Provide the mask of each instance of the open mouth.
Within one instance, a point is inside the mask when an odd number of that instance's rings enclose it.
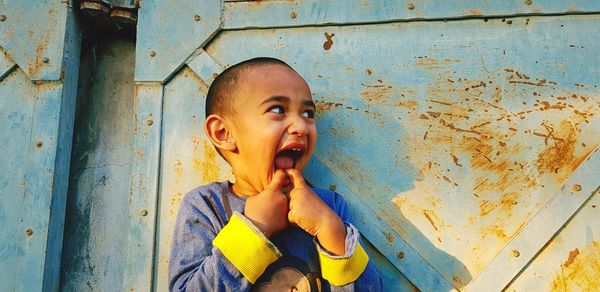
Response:
[[[295,168],[299,160],[303,155],[305,151],[303,147],[297,146],[299,147],[287,147],[276,154],[274,164],[275,169],[288,169]]]

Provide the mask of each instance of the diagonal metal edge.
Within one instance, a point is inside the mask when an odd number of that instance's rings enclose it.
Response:
[[[311,174],[318,175],[321,179],[327,174],[331,175],[336,182],[336,191],[342,194],[350,209],[354,223],[365,237],[403,274],[416,286],[423,291],[451,291],[456,289],[435,269],[412,248],[408,243],[398,236],[394,237],[393,240],[389,240],[387,234],[397,234],[394,230],[379,218],[367,205],[363,203],[358,195],[348,187],[330,171],[320,160],[317,156],[313,154],[312,161],[306,168],[307,177],[311,182],[316,180]]]
[[[217,74],[221,73],[223,71],[223,67],[217,62],[203,49],[199,49],[190,59],[187,64],[206,84],[208,87],[213,82]]]
[[[160,82],[164,84],[178,72],[196,52],[211,40],[222,28],[223,0],[212,1],[204,0],[204,4],[193,0],[180,1],[176,6],[164,1],[154,0],[148,0],[143,2],[138,10],[135,80],[139,82]],[[183,12],[176,10],[188,7],[202,7],[201,10]],[[164,19],[174,15],[175,19]],[[191,20],[193,25],[188,24]]]
[[[0,46],[0,82],[15,68],[17,64],[7,55],[5,51],[4,52]]]
[[[592,195],[600,186],[597,179],[600,168],[600,147],[597,147],[592,153],[577,169],[562,186],[519,231],[516,235],[494,258],[463,290],[470,291],[500,291],[514,279],[520,272],[543,248],[563,226]]]

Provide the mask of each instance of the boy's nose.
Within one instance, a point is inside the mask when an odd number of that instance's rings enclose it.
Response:
[[[288,130],[289,134],[293,135],[302,136],[307,135],[309,130],[306,121],[301,117],[295,119],[289,127]]]

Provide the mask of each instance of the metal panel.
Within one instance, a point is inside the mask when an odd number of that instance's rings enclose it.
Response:
[[[48,1],[24,6],[20,3],[3,3],[0,18],[1,45],[10,60],[14,60],[18,67],[12,67],[0,82],[0,120],[3,130],[0,136],[0,161],[4,170],[0,176],[0,218],[3,223],[0,228],[0,291],[52,291],[58,288],[61,249],[72,132],[78,69],[80,34],[71,10],[62,3]],[[51,25],[39,24],[42,19]],[[56,81],[39,82],[43,79]]]
[[[172,7],[169,3],[144,2],[140,12],[135,80],[164,82],[164,92],[154,92],[150,111],[155,115],[162,113],[160,130],[153,129],[149,139],[135,138],[140,149],[150,149],[151,155],[138,157],[139,169],[132,174],[133,205],[142,200],[152,208],[152,195],[158,196],[158,208],[147,213],[157,220],[156,230],[135,220],[135,208],[130,209],[130,246],[142,242],[143,247],[131,251],[135,259],[145,258],[142,264],[128,258],[130,285],[123,288],[147,289],[150,282],[148,258],[154,258],[154,289],[165,289],[172,226],[181,195],[198,184],[227,176],[225,163],[217,157],[201,133],[203,97],[207,85],[221,68],[255,56],[275,56],[288,62],[308,80],[318,106],[319,143],[312,161],[304,175],[321,188],[331,184],[346,197],[361,231],[386,260],[373,251],[374,259],[385,266],[385,280],[400,274],[389,269],[391,263],[421,290],[475,289],[495,275],[493,289],[502,289],[525,266],[585,198],[558,192],[576,169],[596,175],[597,167],[582,163],[600,146],[600,97],[598,91],[598,67],[590,65],[599,48],[600,31],[587,29],[600,26],[597,1],[528,1],[511,3],[468,1],[457,4],[445,1],[381,2],[369,1],[324,2],[310,1],[225,1],[222,32],[213,37],[218,21],[213,18],[202,32],[194,33],[188,21],[171,21],[172,17],[193,14],[191,6]],[[514,248],[521,253],[515,264],[503,265]],[[528,231],[553,217],[555,221],[536,232]],[[386,286],[412,288],[405,280],[399,280]],[[152,251],[147,243],[156,235],[156,248]],[[138,174],[146,170],[147,177],[138,185]],[[582,188],[594,188],[595,181],[589,180]],[[220,15],[213,3],[208,10]]]
[[[156,230],[157,206],[157,200],[159,177],[160,146],[162,117],[163,87],[160,83],[143,83],[136,85],[136,90],[134,96],[133,145],[133,164],[131,176],[131,189],[129,195],[129,203],[127,239],[124,275],[124,282],[121,289],[128,291],[148,291],[152,288],[154,238]]]
[[[494,1],[464,0],[459,2],[442,0],[417,1],[409,0],[351,0],[341,1],[297,0],[295,1],[235,1],[227,2],[224,8],[223,23],[223,29],[233,29],[263,27],[285,27],[342,24],[373,23],[414,20],[433,19],[448,19],[478,17],[496,17],[520,15],[574,13],[594,13],[600,11],[600,4],[596,1],[588,0],[555,1],[549,0],[543,1]]]
[[[139,18],[137,30],[136,59],[136,81],[156,81],[163,82],[185,63],[186,59],[193,55],[194,50],[204,45],[217,30],[220,26],[220,20],[223,1],[201,1],[189,0],[172,2],[167,1],[147,0],[142,2],[139,12]]]
[[[600,287],[598,280],[600,276],[600,241],[597,236],[600,232],[600,220],[598,220],[598,206],[600,206],[600,197],[597,190],[582,190],[580,195],[586,196],[591,192],[595,193],[590,199],[566,225],[556,237],[552,239],[549,243],[527,268],[504,290],[512,291],[598,291]],[[599,177],[597,172],[595,178]]]
[[[320,106],[320,137],[315,156],[338,178],[346,183],[378,217],[392,228],[391,237],[404,239],[456,287],[462,287],[478,274],[559,188],[565,180],[598,145],[598,114],[597,67],[586,65],[597,50],[597,30],[579,34],[580,28],[598,26],[598,16],[564,16],[460,21],[383,24],[379,25],[233,31],[220,34],[205,50],[220,64],[232,64],[253,56],[272,55],[290,62],[308,81]],[[228,50],[240,43],[253,45],[250,51]],[[439,256],[446,253],[453,257]]]
[[[31,80],[60,80],[63,57],[64,43],[67,21],[67,13],[70,9],[64,1],[45,0],[39,1],[27,0],[29,1],[3,1],[0,7],[0,45],[19,66]]]
[[[171,236],[180,201],[187,192],[199,185],[233,178],[230,168],[217,153],[211,143],[204,135],[203,127],[204,117],[204,103],[207,87],[192,70],[184,67],[165,87],[165,92],[163,108],[163,116],[161,150],[161,166],[159,198],[160,202],[157,237],[161,239],[157,243],[154,280],[156,284],[155,288],[160,291],[168,289],[168,267],[171,244]]]
[[[554,235],[591,196],[599,187],[598,178],[600,174],[600,151],[596,150],[592,156],[582,165],[564,185],[544,206],[534,217],[521,228],[520,234],[507,244],[482,273],[472,282],[467,287],[469,291],[497,291],[503,289],[547,243]],[[503,268],[506,272],[498,273]]]

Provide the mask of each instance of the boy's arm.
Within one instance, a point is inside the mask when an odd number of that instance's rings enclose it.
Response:
[[[251,289],[251,285],[267,266],[276,260],[280,255],[279,251],[242,215],[235,213],[226,225],[219,230],[220,223],[216,226],[211,222],[219,222],[211,218],[218,215],[196,192],[195,196],[186,196],[182,203],[178,213],[172,245],[169,273],[169,290],[174,291],[242,291]]]
[[[317,190],[318,194],[306,184],[299,171],[290,168],[287,172],[291,177],[294,187],[290,192],[290,211],[288,217],[290,222],[296,224],[308,233],[315,237],[318,251],[322,277],[329,282],[332,286],[344,288],[341,290],[376,291],[382,290],[380,280],[375,267],[369,261],[367,255],[359,241],[361,233],[352,225],[347,206],[342,197],[336,193]]]
[[[321,190],[317,193],[327,205],[335,211],[346,226],[347,233],[345,242],[346,252],[343,256],[336,256],[331,254],[324,249],[316,242],[321,264],[323,277],[329,281],[331,285],[331,291],[382,291],[382,285],[381,280],[375,265],[368,258],[360,242],[360,234],[357,228],[353,224],[347,205],[340,194],[334,192]]]

